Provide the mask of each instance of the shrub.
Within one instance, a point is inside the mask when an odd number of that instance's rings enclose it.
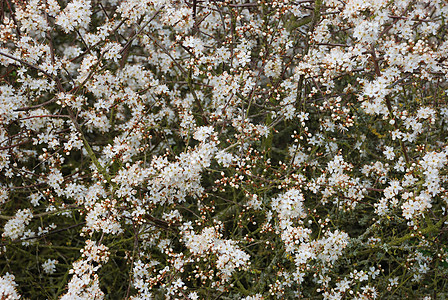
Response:
[[[1,3],[0,50],[0,182],[1,224],[0,295],[2,299],[46,299],[291,299],[302,298],[337,299],[441,299],[445,297],[448,274],[447,215],[448,108],[447,104],[448,50],[446,18],[448,7],[442,0],[310,0],[244,1],[218,0],[196,1],[142,0],[106,1],[5,0]]]

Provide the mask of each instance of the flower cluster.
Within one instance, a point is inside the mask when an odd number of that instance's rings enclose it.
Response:
[[[201,234],[195,234],[188,230],[184,231],[184,237],[187,248],[191,251],[194,256],[199,257],[206,255],[216,255],[216,267],[223,281],[228,281],[231,277],[233,272],[237,269],[247,269],[249,264],[250,256],[238,247],[235,241],[221,239],[222,235],[218,233],[217,228],[209,227],[202,230]]]
[[[7,272],[4,276],[0,277],[0,296],[2,296],[2,299],[12,299],[10,300],[20,299],[21,297],[18,293],[16,289],[17,284],[15,283],[14,279],[15,279],[14,275],[12,275],[8,273]]]
[[[447,247],[448,173],[448,80],[447,3],[441,0],[221,0],[193,1],[181,0],[33,0],[25,1],[4,1],[0,15],[0,199],[1,255],[0,298],[123,299],[287,299],[310,298],[337,299],[444,298],[443,289],[448,283]]]
[[[4,227],[4,231],[2,235],[2,237],[8,237],[14,240],[20,238],[24,233],[26,225],[28,225],[33,216],[30,209],[25,209],[17,211],[16,215],[7,222]]]
[[[68,292],[60,299],[103,299],[104,295],[99,286],[99,280],[96,271],[100,268],[102,263],[106,263],[110,255],[106,246],[102,245],[97,246],[95,242],[87,239],[86,245],[82,251],[82,258],[79,260],[73,263],[73,267],[69,273],[74,274],[68,285]]]

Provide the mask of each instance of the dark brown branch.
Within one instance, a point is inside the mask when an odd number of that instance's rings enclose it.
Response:
[[[396,120],[390,100],[388,96],[385,97],[385,102],[388,110],[390,119],[393,121],[394,129],[399,130],[400,129],[397,121]],[[377,58],[374,46],[372,44],[372,52],[371,50],[372,59],[374,66],[376,76],[379,77],[381,76],[381,73],[378,61],[380,60]],[[407,165],[409,166],[410,164],[410,160],[407,151],[407,149],[402,140],[400,140],[400,145]]]

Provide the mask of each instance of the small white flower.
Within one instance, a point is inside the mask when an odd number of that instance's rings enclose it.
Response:
[[[213,127],[211,126],[203,126],[199,128],[198,128],[195,133],[194,132],[193,138],[201,142],[204,142],[213,132]]]
[[[43,263],[42,266],[43,269],[45,273],[49,274],[53,274],[56,270],[56,265],[58,262],[58,261],[53,259],[49,259]]]
[[[225,150],[220,150],[222,151],[218,151],[215,155],[215,158],[219,164],[220,164],[224,167],[229,167],[235,159],[233,155],[224,151]]]
[[[384,151],[383,152],[383,153],[386,157],[388,160],[393,160],[395,157],[395,155],[393,147],[386,146]]]

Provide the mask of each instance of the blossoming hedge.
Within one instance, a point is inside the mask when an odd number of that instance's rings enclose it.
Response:
[[[447,1],[437,0],[47,0],[3,0],[0,5],[0,224],[1,230],[0,299],[430,299],[448,298],[448,189],[448,97]]]

